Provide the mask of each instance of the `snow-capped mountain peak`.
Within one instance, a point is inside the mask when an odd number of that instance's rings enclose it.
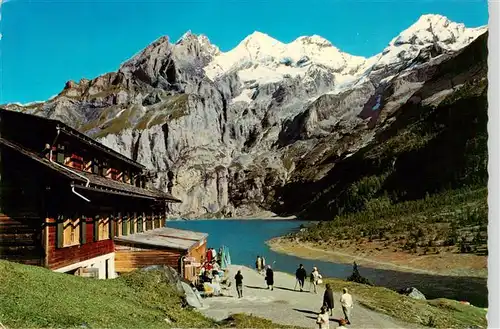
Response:
[[[233,49],[227,52],[219,54],[205,69],[208,76],[214,78],[232,70],[238,70],[242,79],[246,75],[251,81],[255,80],[255,75],[258,75],[257,79],[262,83],[270,82],[288,76],[294,76],[305,74],[309,65],[324,65],[339,73],[346,69],[351,71],[364,63],[364,58],[350,55],[343,53],[324,38],[317,35],[300,37],[287,44],[283,43],[264,33],[256,31],[244,39]],[[259,72],[250,76],[243,71],[252,69]]]
[[[273,47],[282,45],[282,43],[267,34],[258,31],[254,31],[254,32],[246,37],[237,47],[242,46],[249,47],[253,47],[261,49],[264,48],[273,48]]]
[[[486,31],[487,27],[471,28],[467,28],[464,24],[453,22],[444,16],[435,14],[427,14],[421,16],[417,21],[390,41],[388,45],[381,54],[376,56],[377,59],[373,69],[377,70],[388,66],[393,67],[397,67],[409,62],[416,58],[420,54],[423,49],[433,48],[436,56],[445,51],[456,51],[466,46]]]
[[[314,35],[310,36],[302,36],[296,39],[294,42],[301,43],[305,45],[314,45],[320,47],[333,47],[332,43],[326,39],[318,35]]]
[[[441,15],[427,14],[428,15],[423,15],[412,25],[407,29],[402,32],[395,38],[391,41],[390,45],[396,46],[406,44],[423,45],[436,42],[443,43],[452,47],[456,46],[461,47],[464,42],[470,43],[469,38],[477,36],[477,29],[472,29],[466,28],[464,24],[452,22],[447,18]]]
[[[277,82],[289,77],[308,77],[309,67],[320,66],[328,71],[333,76],[332,85],[337,87],[350,81],[357,81],[367,74],[379,74],[389,70],[395,72],[407,68],[418,59],[427,60],[448,51],[456,51],[466,46],[485,31],[487,27],[468,28],[463,24],[450,21],[447,17],[435,14],[427,14],[421,16],[418,20],[390,41],[387,47],[379,54],[367,59],[360,56],[354,56],[343,52],[326,39],[318,35],[306,36],[301,36],[289,43],[283,43],[267,34],[256,31],[245,38],[233,50],[217,53],[204,69],[209,78],[215,79],[229,72],[236,72],[242,82],[252,88],[257,84],[265,84]]]

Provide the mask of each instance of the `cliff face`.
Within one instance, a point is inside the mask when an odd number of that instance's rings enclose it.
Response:
[[[485,59],[475,60],[486,47],[485,29],[469,29],[438,16],[425,16],[393,40],[381,54],[369,59],[344,54],[321,37],[301,37],[287,46],[261,33],[253,33],[231,52],[222,53],[204,37],[188,33],[173,45],[166,36],[159,39],[121,66],[119,70],[93,79],[67,83],[63,91],[50,101],[25,106],[9,105],[5,107],[61,120],[112,148],[138,161],[157,172],[156,185],[162,189],[172,188],[172,193],[184,202],[179,205],[172,205],[172,217],[245,216],[264,209],[282,213],[297,213],[316,204],[319,192],[333,188],[339,179],[330,179],[338,166],[360,150],[380,142],[381,134],[396,125],[411,124],[403,117],[409,107],[417,111],[439,106],[452,95],[461,91],[468,82],[486,80],[486,64]]]

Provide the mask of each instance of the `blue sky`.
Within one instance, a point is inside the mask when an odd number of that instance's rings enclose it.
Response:
[[[1,41],[0,104],[11,102],[27,102],[45,100],[61,91],[66,81],[94,77],[117,69],[119,65],[162,35],[169,35],[174,42],[187,30],[206,35],[224,51],[233,48],[246,36],[256,30],[266,33],[283,42],[290,42],[299,36],[317,34],[326,38],[343,51],[356,55],[371,56],[381,51],[393,37],[416,21],[422,14],[437,13],[470,27],[485,25],[488,21],[487,1],[473,0],[407,1],[403,0],[379,1],[360,0],[326,1],[303,0],[231,1],[226,0],[182,1],[80,0],[76,1],[60,0],[11,0],[1,5],[2,18],[0,22]]]

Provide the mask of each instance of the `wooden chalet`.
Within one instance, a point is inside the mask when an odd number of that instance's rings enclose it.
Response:
[[[174,268],[179,268],[183,277],[189,280],[194,280],[198,268],[201,267],[201,263],[206,253],[206,244],[207,234],[165,227],[139,234],[131,234],[115,238],[116,249],[115,258],[115,269],[117,273],[128,272],[143,267],[154,264],[161,260],[161,264],[169,265]]]
[[[164,228],[166,219],[167,203],[182,202],[170,194],[151,187],[151,177],[142,165],[103,145],[59,121],[13,111],[0,109],[0,258],[32,265],[44,266],[55,271],[80,275],[91,272],[100,279],[116,277],[116,263],[120,268],[119,273],[145,265],[170,265],[185,273],[184,264],[200,262],[206,245],[206,234]],[[145,243],[153,236],[157,236],[154,243]],[[130,259],[132,263],[126,264],[125,259]]]

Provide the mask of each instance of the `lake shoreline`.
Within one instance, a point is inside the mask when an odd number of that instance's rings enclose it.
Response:
[[[208,233],[207,245],[216,248],[223,245],[227,247],[230,253],[232,263],[239,264],[253,268],[257,255],[265,256],[267,264],[271,264],[276,271],[288,273],[295,273],[298,265],[303,263],[309,273],[313,266],[317,266],[325,278],[334,278],[345,279],[352,274],[353,257],[349,256],[343,261],[335,261],[330,257],[317,257],[318,253],[303,248],[290,250],[288,253],[269,246],[269,242],[284,236],[289,236],[300,231],[303,225],[307,226],[308,222],[292,220],[194,220],[189,221],[177,220],[166,225],[175,228]],[[445,298],[470,301],[472,305],[486,306],[488,301],[487,280],[483,278],[462,276],[450,276],[429,274],[431,272],[408,270],[404,271],[400,268],[390,267],[374,268],[364,261],[358,261],[360,274],[370,280],[376,285],[398,291],[400,288],[415,287],[429,298]],[[467,289],[460,288],[466,285]],[[303,253],[305,249],[309,254]]]
[[[299,257],[303,259],[312,260],[337,264],[352,265],[355,261],[359,266],[360,274],[373,282],[377,286],[397,290],[408,287],[415,287],[422,292],[428,299],[445,298],[460,301],[468,301],[473,305],[481,307],[488,307],[487,271],[479,271],[474,269],[456,268],[449,270],[433,270],[408,266],[408,264],[414,265],[411,261],[401,264],[386,262],[375,256],[360,255],[350,252],[326,250],[311,243],[291,241],[286,237],[277,237],[266,241],[266,245],[274,252]],[[446,255],[442,255],[441,264],[447,264],[449,260]],[[384,271],[382,276],[374,275],[374,271]],[[466,290],[459,287],[469,286]],[[410,255],[409,259],[418,257]],[[466,257],[474,255],[461,255]]]
[[[231,217],[217,218],[190,218],[168,219],[174,221],[198,221],[215,220],[219,221],[234,220],[253,220],[258,221],[256,220],[269,221],[301,221],[295,215],[289,216],[280,216],[272,212],[268,211],[263,211],[265,212],[257,213],[252,215],[246,216]]]
[[[280,237],[276,237],[265,242],[274,252],[286,254],[312,260],[317,259],[323,261],[340,264],[351,264],[354,262],[367,268],[399,271],[419,274],[455,276],[460,277],[475,277],[483,279],[487,279],[487,269],[478,268],[484,261],[486,267],[487,261],[487,257],[483,257],[472,255],[443,254],[422,256],[414,255],[407,253],[398,253],[392,252],[393,258],[401,258],[396,261],[386,256],[388,252],[371,253],[372,250],[360,250],[355,252],[350,248],[336,248],[334,251],[327,247],[316,244],[300,241],[294,241],[288,238]],[[462,262],[458,263],[452,258],[462,258]],[[468,269],[465,264],[472,264]]]

